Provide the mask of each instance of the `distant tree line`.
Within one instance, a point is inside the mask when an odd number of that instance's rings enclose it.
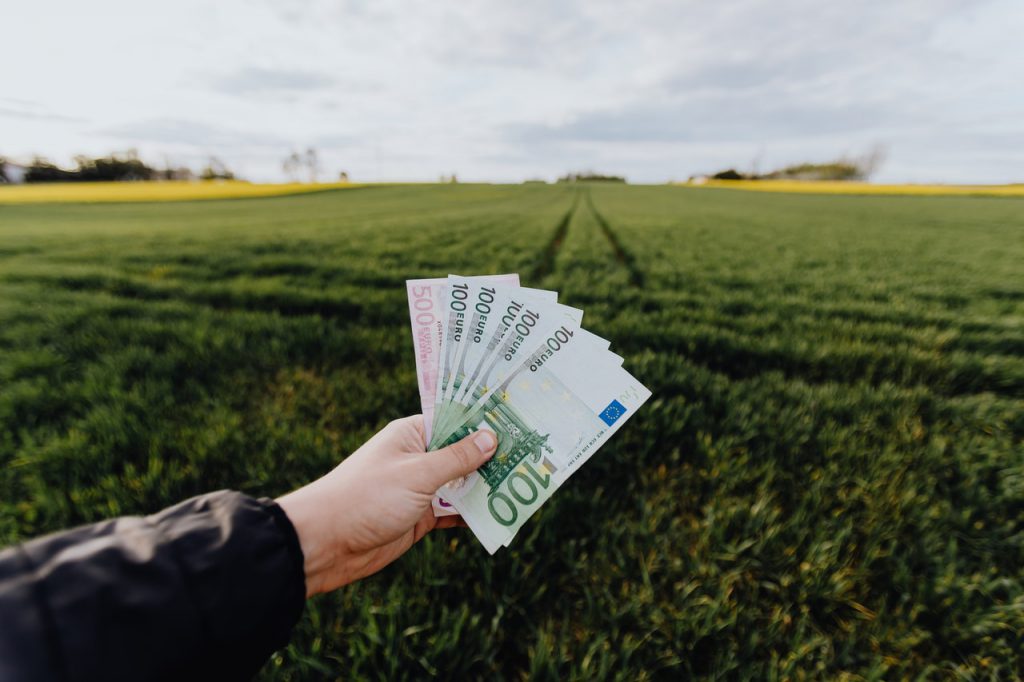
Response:
[[[884,150],[877,146],[864,156],[852,158],[844,157],[834,161],[823,163],[813,163],[807,162],[791,165],[765,173],[744,173],[732,168],[712,174],[710,178],[718,180],[796,180],[819,181],[866,181],[877,169],[884,159]]]
[[[564,183],[589,182],[603,182],[626,183],[626,178],[619,176],[605,175],[587,171],[589,172],[585,172],[569,173],[559,178],[557,182]]]
[[[853,163],[839,161],[828,163],[803,163],[789,166],[762,174],[742,173],[732,168],[715,173],[710,177],[717,180],[771,180],[776,179],[830,181],[856,181],[865,179],[868,175],[864,169]]]
[[[123,182],[157,180],[192,180],[198,176],[188,167],[155,168],[142,161],[135,150],[114,154],[98,158],[77,155],[74,160],[74,168],[63,168],[42,157],[36,157],[24,167],[22,181],[28,183],[73,182]],[[210,180],[221,179],[228,180],[235,179],[235,175],[219,158],[211,157],[198,174],[199,179]],[[5,169],[10,162],[0,157],[0,182],[12,182]]]

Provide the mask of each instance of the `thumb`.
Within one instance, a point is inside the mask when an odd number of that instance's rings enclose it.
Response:
[[[434,452],[428,453],[430,483],[434,491],[449,481],[470,474],[490,459],[497,447],[497,440],[495,434],[488,430],[480,430],[453,444]]]

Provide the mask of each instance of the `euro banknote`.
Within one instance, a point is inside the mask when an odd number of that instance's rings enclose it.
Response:
[[[568,325],[578,329],[584,311],[556,303],[515,296],[506,310],[491,340],[492,350],[478,359],[478,366],[473,370],[472,378],[453,375],[448,383],[453,387],[451,392],[458,396],[449,395],[440,414],[435,410],[432,439],[429,444],[437,448],[463,420],[473,406],[522,361],[525,353],[540,339],[560,325]]]
[[[441,350],[447,322],[444,312],[445,295],[448,282],[447,278],[412,279],[406,282],[408,303],[415,355],[419,391],[427,438],[430,439]],[[516,273],[481,278],[495,284],[500,283],[518,285],[520,279]]]
[[[496,455],[476,472],[443,486],[434,500],[435,515],[459,513],[490,554],[510,542],[532,514],[638,410],[651,393],[623,368],[623,358],[610,351],[610,342],[582,328],[583,311],[557,302],[557,293],[518,286],[518,276],[464,277],[452,274],[448,278],[408,280],[407,289],[427,450],[439,449],[483,428],[495,432],[498,442]]]
[[[491,554],[500,546],[508,543],[527,519],[640,408],[651,393],[619,365],[617,359],[593,346],[574,346],[575,333],[566,325],[549,336],[544,349],[538,349],[504,380],[442,445],[457,441],[475,431],[486,428],[497,434],[498,446],[496,455],[476,472],[443,487],[440,494],[456,509]]]
[[[465,375],[466,357],[472,347],[483,345],[491,329],[498,325],[501,318],[508,315],[509,299],[513,292],[524,301],[556,301],[556,293],[521,288],[517,286],[501,286],[512,283],[513,276],[501,276],[494,278],[475,278],[450,275],[445,293],[445,309],[448,321],[448,327],[441,341],[438,376],[435,386],[434,406],[431,417],[432,422],[431,433],[435,432],[446,421],[454,393],[461,387]],[[470,360],[475,361],[479,353],[474,351]],[[519,284],[516,276],[514,284]]]

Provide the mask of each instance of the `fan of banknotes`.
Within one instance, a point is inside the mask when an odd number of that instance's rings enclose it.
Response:
[[[499,444],[495,456],[473,474],[442,486],[434,500],[435,515],[460,514],[490,554],[509,543],[528,518],[626,422],[648,398],[651,393],[622,367],[622,358],[609,350],[610,342],[581,328],[583,311],[557,303],[557,292],[520,287],[518,274],[407,280],[407,292],[421,401],[429,450],[439,449],[483,428],[495,432]]]

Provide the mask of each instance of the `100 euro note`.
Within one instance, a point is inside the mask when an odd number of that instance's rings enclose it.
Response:
[[[610,342],[608,340],[598,336],[580,327],[576,332],[579,337],[574,342],[578,344],[590,346],[587,352],[599,354],[602,350],[607,357],[607,361],[613,364],[621,367],[624,361],[622,357],[608,350],[610,346]],[[505,546],[509,546],[514,536],[510,535],[503,543]],[[579,352],[581,348],[577,347],[575,351]]]
[[[521,363],[524,355],[535,347],[549,334],[563,324],[578,329],[584,311],[547,300],[537,296],[514,295],[511,303],[500,319],[493,336],[472,374],[458,392],[459,396],[446,404],[444,419],[438,419],[436,413],[434,428],[428,449],[437,449],[465,419],[476,402],[513,369]]]
[[[496,286],[493,290],[493,301],[486,300],[488,292],[481,288],[478,295],[480,299],[474,307],[472,318],[454,363],[453,374],[449,382],[447,394],[443,399],[446,414],[435,417],[442,434],[446,425],[457,426],[464,416],[461,411],[464,396],[475,382],[485,361],[497,348],[502,339],[521,311],[530,304],[557,303],[557,292],[513,286]]]
[[[498,314],[499,291],[517,287],[519,282],[518,275],[500,275],[488,277],[466,277],[458,275],[448,275],[443,301],[445,326],[441,341],[438,370],[435,391],[431,433],[435,433],[446,417],[446,407],[450,401],[459,361],[472,341],[481,337],[482,329],[490,319]]]
[[[495,432],[498,442],[497,454],[477,471],[442,488],[441,494],[456,508],[490,554],[509,542],[532,514],[638,410],[651,393],[619,365],[616,357],[596,344],[577,341],[585,337],[566,325],[552,332],[528,358],[486,397],[485,401],[443,444],[453,443],[475,431],[486,428]]]

